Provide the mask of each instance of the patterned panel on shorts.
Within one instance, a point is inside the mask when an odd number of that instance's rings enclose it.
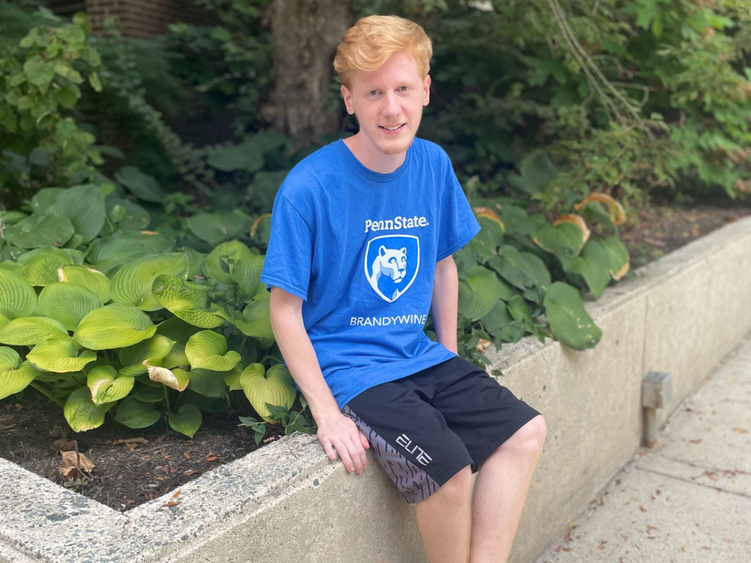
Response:
[[[346,405],[341,413],[353,420],[360,430],[367,438],[374,456],[400,491],[410,505],[425,499],[438,490],[439,486],[426,472],[415,465],[389,444]]]

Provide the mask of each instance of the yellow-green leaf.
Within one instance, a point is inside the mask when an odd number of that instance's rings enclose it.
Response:
[[[83,318],[77,327],[74,334],[74,340],[81,345],[92,350],[98,350],[127,347],[153,336],[157,328],[145,313],[135,307],[114,303],[92,311]]]
[[[68,330],[73,331],[84,316],[93,310],[103,306],[98,296],[87,288],[80,285],[60,282],[55,282],[46,286],[39,295],[39,308],[43,314],[58,321]]]
[[[32,286],[22,277],[14,272],[0,268],[0,314],[9,319],[29,316],[33,314],[37,303],[37,296]]]
[[[200,428],[202,421],[202,414],[199,408],[192,404],[184,404],[179,407],[177,412],[170,412],[168,415],[169,424],[172,429],[185,435],[192,439],[196,431]]]
[[[175,343],[175,341],[156,333],[154,336],[133,346],[121,349],[119,353],[119,358],[124,368],[120,370],[121,374],[134,376],[147,373],[147,365],[158,366],[162,366],[161,361],[171,350]]]
[[[20,357],[16,351],[8,347],[0,347],[0,400],[19,392],[26,388],[40,373],[37,369],[32,366],[28,361],[21,362]]]
[[[189,264],[187,256],[183,253],[167,253],[147,256],[125,265],[113,276],[110,288],[112,300],[117,303],[134,306],[145,311],[154,311],[164,308],[155,298],[152,293],[152,286],[155,278],[161,274],[173,275],[183,277],[187,275]]]
[[[16,346],[31,346],[50,339],[68,340],[70,337],[65,327],[60,323],[54,319],[38,316],[40,317],[25,317],[12,320],[0,328],[0,343]]]
[[[63,373],[81,371],[85,365],[96,360],[96,353],[89,350],[80,351],[71,340],[61,340],[51,339],[36,345],[27,355],[27,359],[37,368],[48,372]]]
[[[84,386],[71,393],[66,402],[64,408],[64,415],[70,426],[75,432],[83,432],[100,426],[104,423],[106,412],[111,408],[116,405],[116,401],[99,405],[94,404],[91,398],[89,387]]]
[[[67,264],[73,264],[74,260],[69,253],[62,249],[56,248],[40,248],[26,253],[19,257],[18,262],[23,264],[22,275],[32,286],[45,286],[51,283],[58,281],[57,270],[61,267]]]
[[[227,352],[227,342],[224,336],[213,331],[205,330],[192,335],[188,341],[185,348],[185,352],[191,365],[191,369],[204,368],[217,371],[230,371],[241,359],[240,354],[234,351]]]
[[[120,400],[127,396],[134,387],[134,377],[119,375],[112,366],[95,366],[87,375],[87,385],[90,389],[92,401],[97,405]]]
[[[152,287],[152,293],[155,299],[164,307],[181,319],[193,325],[203,328],[216,328],[224,323],[224,319],[208,311],[208,295],[206,290],[188,286],[180,277],[171,275],[159,275],[154,280]]]
[[[268,422],[273,422],[268,404],[289,409],[294,402],[296,393],[293,379],[287,368],[281,364],[276,364],[266,371],[261,363],[254,363],[245,368],[240,378],[240,384],[246,396],[258,415]]]
[[[96,294],[103,305],[110,300],[110,279],[100,271],[90,267],[81,265],[67,264],[58,269],[58,281],[80,285],[85,287]]]

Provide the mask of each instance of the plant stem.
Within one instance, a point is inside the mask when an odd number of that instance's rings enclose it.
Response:
[[[168,392],[168,389],[165,385],[163,388],[164,390],[165,400],[167,408],[165,414],[169,413],[170,411],[170,404]]]
[[[64,409],[65,403],[53,396],[48,390],[38,383],[32,381],[29,385],[60,406],[60,407]]]

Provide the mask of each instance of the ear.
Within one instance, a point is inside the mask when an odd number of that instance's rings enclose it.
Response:
[[[352,104],[352,96],[350,90],[346,86],[342,85],[340,89],[345,105],[348,114],[353,115],[354,113],[354,108]]]
[[[429,104],[431,79],[430,75],[426,75],[423,81],[423,86],[424,98],[423,105],[426,106]]]

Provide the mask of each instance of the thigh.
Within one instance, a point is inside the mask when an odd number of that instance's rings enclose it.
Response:
[[[342,413],[353,420],[369,441],[372,454],[410,505],[427,498],[463,468],[473,463],[472,458],[458,435],[450,429],[442,414],[428,403],[433,393],[430,388],[421,389],[410,377],[378,385],[358,395],[345,406]]]
[[[461,438],[474,461],[473,472],[477,471],[482,463],[501,445],[523,426],[541,413],[517,397],[512,392],[483,370],[461,357],[455,357],[446,364],[444,369],[436,373],[432,382],[434,394],[431,404],[442,414],[449,428]]]

